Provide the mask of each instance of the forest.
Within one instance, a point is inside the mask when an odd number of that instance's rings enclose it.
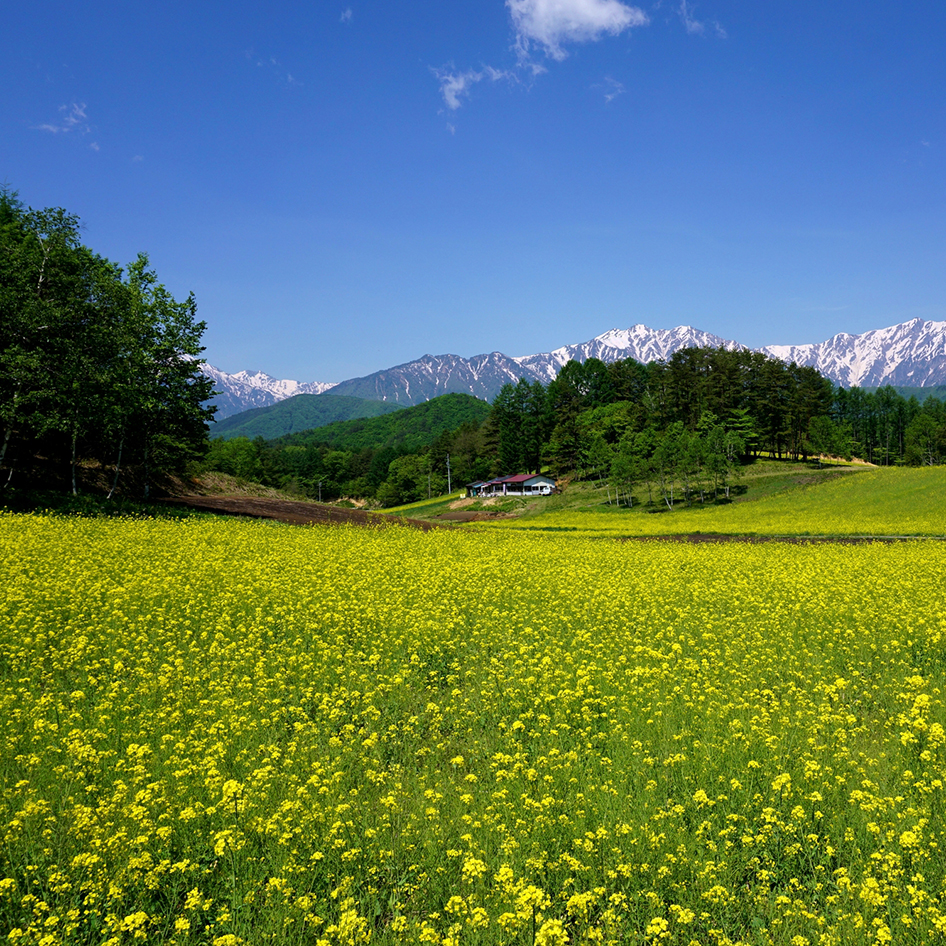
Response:
[[[201,337],[206,324],[197,320],[194,296],[177,302],[160,282],[144,253],[124,269],[80,243],[80,219],[59,208],[36,210],[24,207],[13,191],[0,189],[0,335],[4,340],[0,356],[0,485],[56,485],[77,492],[80,470],[96,469],[111,495],[117,489],[148,494],[153,484],[203,458],[207,447],[213,383],[200,372]]]
[[[500,474],[547,470],[557,477],[593,478],[604,487],[609,501],[632,505],[636,499],[665,505],[726,500],[744,465],[759,456],[797,460],[828,456],[860,459],[879,465],[934,465],[946,462],[946,405],[937,398],[904,397],[890,386],[872,390],[838,388],[813,368],[789,364],[749,350],[694,348],[678,351],[665,362],[642,364],[629,359],[606,364],[597,359],[567,363],[549,385],[524,380],[504,386],[489,410],[481,401],[482,415],[459,418],[460,405],[476,399],[454,394],[382,418],[332,425],[273,441],[239,439],[213,441],[207,463],[212,468],[321,499],[365,498],[387,506],[424,499],[462,484]],[[393,423],[406,430],[414,424],[423,436],[398,440],[385,433]],[[429,425],[430,405],[444,404],[437,426]]]

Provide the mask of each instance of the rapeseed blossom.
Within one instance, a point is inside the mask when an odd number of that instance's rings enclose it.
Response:
[[[0,924],[11,943],[110,943],[522,944],[543,943],[818,944],[937,943],[946,935],[946,858],[944,854],[946,547],[932,542],[851,546],[621,544],[561,533],[311,529],[222,521],[115,521],[0,515]]]

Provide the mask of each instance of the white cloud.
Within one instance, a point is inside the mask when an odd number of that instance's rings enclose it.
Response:
[[[692,5],[685,0],[680,0],[678,12],[683,23],[688,33],[695,34],[704,34],[706,30],[706,23],[696,19]],[[719,22],[714,20],[711,25],[717,37],[721,39],[726,39],[728,35],[726,31]]]
[[[705,30],[705,25],[694,17],[693,12],[686,0],[681,0],[678,12],[688,33],[695,34],[702,34]]]
[[[616,35],[630,28],[646,25],[650,20],[642,10],[615,0],[506,0],[516,33],[516,47],[521,57],[526,58],[533,44],[540,46],[551,59],[562,60],[567,56],[561,44],[597,40],[605,34]]]
[[[625,86],[620,82],[609,77],[606,77],[604,86],[605,90],[604,95],[606,102],[610,102],[626,91]]]
[[[96,152],[100,151],[100,145],[96,142],[91,142],[89,146],[91,150],[95,151]]]
[[[65,105],[58,107],[61,117],[58,124],[50,123],[44,123],[33,128],[53,133],[66,133],[76,130],[87,134],[91,129],[87,123],[86,104],[74,102],[70,105]]]
[[[352,9],[349,7],[342,12],[340,16],[340,22],[345,23],[351,22],[353,14]]]
[[[433,71],[440,83],[440,89],[446,105],[451,111],[457,110],[462,104],[462,97],[468,95],[471,87],[475,84],[485,79],[496,81],[503,79],[515,80],[515,75],[510,72],[496,69],[490,66],[484,66],[479,70],[468,70],[461,72],[450,71],[443,69]]]
[[[534,77],[547,71],[545,66],[528,58],[532,45],[540,46],[552,59],[562,60],[567,55],[562,48],[562,43],[598,40],[606,33],[616,35],[629,28],[646,24],[650,21],[644,11],[615,0],[506,0],[516,34],[516,48],[519,53],[519,73],[487,66],[460,71],[452,67],[432,70],[439,82],[444,102],[449,110],[456,111],[475,84],[487,79],[494,82],[503,79],[517,82],[524,69]],[[623,91],[623,86],[615,82],[605,94],[608,102]]]

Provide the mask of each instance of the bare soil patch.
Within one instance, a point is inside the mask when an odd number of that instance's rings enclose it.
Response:
[[[263,497],[237,496],[213,496],[186,494],[165,501],[219,514],[268,519],[294,525],[328,524],[337,525],[354,525],[364,527],[389,527],[404,526],[426,531],[441,527],[434,523],[415,519],[387,516],[358,509],[350,509],[304,501],[295,501]]]

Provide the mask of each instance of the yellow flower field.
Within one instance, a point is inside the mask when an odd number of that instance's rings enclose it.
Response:
[[[570,944],[574,943],[785,944],[938,943],[946,937],[946,864],[944,831],[946,546],[922,541],[890,545],[691,545],[609,542],[564,533],[287,527],[231,521],[119,521],[0,515],[0,839],[0,930],[13,943],[310,943]]]

